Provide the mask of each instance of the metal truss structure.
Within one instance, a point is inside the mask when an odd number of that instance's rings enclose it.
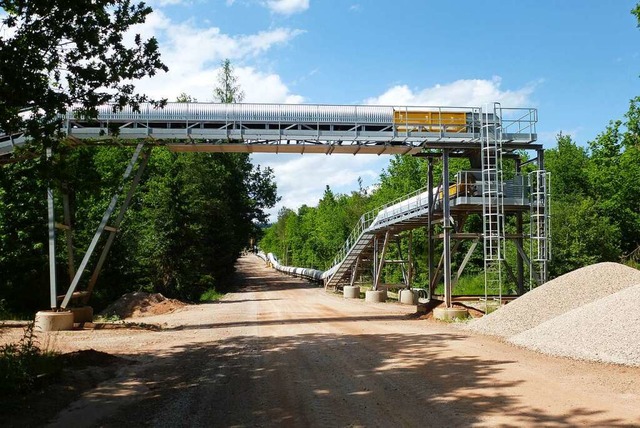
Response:
[[[549,254],[548,203],[542,146],[536,143],[537,110],[530,108],[503,108],[498,103],[488,108],[464,107],[250,104],[170,103],[162,109],[143,103],[137,112],[128,107],[118,110],[109,105],[99,107],[97,117],[89,119],[82,116],[80,108],[73,107],[60,119],[63,133],[70,144],[95,145],[132,145],[138,147],[123,177],[123,186],[136,163],[140,165],[121,210],[111,227],[107,225],[115,208],[117,193],[107,209],[79,268],[75,270],[71,252],[69,267],[71,285],[62,299],[61,308],[65,308],[74,297],[85,302],[90,295],[127,204],[148,159],[150,147],[163,145],[176,152],[296,153],[379,155],[388,154],[413,155],[429,158],[428,187],[363,216],[335,260],[332,268],[322,274],[327,286],[335,286],[345,281],[353,282],[359,270],[369,265],[373,266],[374,289],[380,284],[387,249],[399,232],[427,226],[429,246],[429,297],[437,284],[443,278],[447,306],[451,305],[451,291],[480,240],[484,243],[486,261],[501,263],[502,254],[499,249],[506,239],[513,239],[518,249],[517,283],[523,291],[523,264],[535,262],[538,283],[546,278],[546,265]],[[537,151],[538,169],[531,194],[520,175],[519,149]],[[85,291],[77,291],[83,272],[104,230],[111,234]],[[28,144],[28,136],[20,133],[9,135],[0,133],[0,162],[10,160],[16,147]],[[464,238],[474,241],[455,277],[451,270],[451,256]],[[455,182],[450,183],[449,159],[455,157],[469,158],[472,170],[456,175]],[[475,212],[483,216],[483,234],[465,234],[462,229],[467,216]],[[501,161],[503,157],[516,159],[518,176],[511,183],[502,179]],[[530,259],[523,250],[522,213],[531,211]],[[55,233],[52,192],[49,192],[50,256],[53,270]],[[504,217],[509,214],[517,216],[518,232],[510,237],[504,234]],[[442,159],[443,173],[438,185],[433,179],[433,159]],[[437,268],[434,263],[435,239],[443,239],[444,249]],[[57,306],[54,281],[51,285],[53,309]],[[405,272],[406,284],[411,282],[411,262]],[[442,225],[442,233],[436,237],[433,229],[436,224]]]

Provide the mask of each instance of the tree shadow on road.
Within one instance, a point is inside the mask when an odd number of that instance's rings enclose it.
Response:
[[[58,419],[61,425],[92,408],[101,409],[105,418],[85,419],[86,425],[115,426],[275,426],[465,426],[475,425],[510,426],[573,426],[587,423],[600,426],[632,426],[624,421],[606,417],[603,412],[582,408],[574,408],[563,414],[553,414],[525,400],[515,391],[524,380],[496,381],[494,375],[515,362],[507,360],[491,360],[478,357],[454,355],[447,345],[453,341],[466,340],[463,334],[385,334],[305,334],[280,337],[235,336],[213,343],[171,350],[165,355],[152,357],[153,362],[127,367],[117,382],[106,383]],[[118,411],[109,411],[110,406],[118,407]]]

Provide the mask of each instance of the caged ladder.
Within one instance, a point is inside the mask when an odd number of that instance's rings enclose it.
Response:
[[[490,295],[501,301],[502,297],[502,281],[501,262],[504,258],[505,244],[504,221],[504,199],[502,173],[502,143],[501,108],[499,103],[494,103],[492,115],[487,107],[482,115],[481,130],[482,193],[483,211],[483,233],[484,255],[485,285],[485,302],[486,306]]]
[[[530,290],[535,280],[538,285],[545,283],[548,278],[548,262],[551,258],[550,203],[550,173],[544,170],[536,170],[529,173],[530,197],[530,276]]]

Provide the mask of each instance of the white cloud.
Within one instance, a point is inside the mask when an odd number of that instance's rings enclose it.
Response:
[[[183,91],[201,101],[211,101],[221,60],[228,58],[234,62],[238,82],[246,95],[245,101],[262,102],[301,102],[303,97],[291,93],[287,86],[277,74],[257,70],[250,66],[236,65],[265,53],[276,46],[285,44],[299,35],[303,31],[286,28],[277,28],[252,34],[232,36],[224,33],[217,27],[199,27],[193,21],[175,22],[160,11],[155,11],[148,17],[146,22],[131,31],[129,37],[138,32],[145,38],[154,36],[158,39],[163,60],[170,70],[153,77],[144,79],[136,83],[139,91],[153,97],[173,100]]]
[[[316,206],[328,184],[335,193],[349,193],[358,189],[358,178],[361,177],[365,187],[377,182],[380,172],[387,165],[389,157],[370,155],[336,155],[324,156],[315,154],[309,155],[269,155],[257,154],[252,156],[254,163],[273,168],[279,194],[283,198],[270,212],[272,221],[276,221],[276,215],[280,208],[287,207],[296,210],[304,204],[311,206]]]
[[[416,106],[420,105],[427,106],[476,106],[480,107],[488,103],[500,102],[506,107],[522,107],[531,105],[530,97],[535,88],[536,84],[529,84],[515,90],[501,90],[501,78],[496,76],[490,80],[482,79],[472,79],[458,80],[451,83],[436,85],[428,88],[413,90],[406,85],[395,85],[379,96],[367,99],[366,104]]]
[[[291,14],[303,12],[309,8],[309,0],[268,0],[265,4],[272,12],[285,15],[291,15]]]
[[[235,70],[239,82],[245,94],[245,102],[276,102],[296,104],[304,102],[304,98],[301,95],[291,94],[288,88],[282,81],[279,75],[271,73],[263,73],[251,67],[238,67]]]

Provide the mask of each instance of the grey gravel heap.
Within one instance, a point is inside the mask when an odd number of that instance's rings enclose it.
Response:
[[[633,285],[640,284],[640,271],[621,264],[607,262],[596,264],[575,270],[546,283],[536,288],[509,304],[490,314],[469,323],[466,328],[480,333],[505,337],[510,337],[538,326],[546,321],[559,316],[567,312],[620,291]]]
[[[601,362],[640,366],[640,312],[638,308],[640,301],[640,285],[636,285],[575,309],[510,338],[511,343],[538,351],[546,354]]]

